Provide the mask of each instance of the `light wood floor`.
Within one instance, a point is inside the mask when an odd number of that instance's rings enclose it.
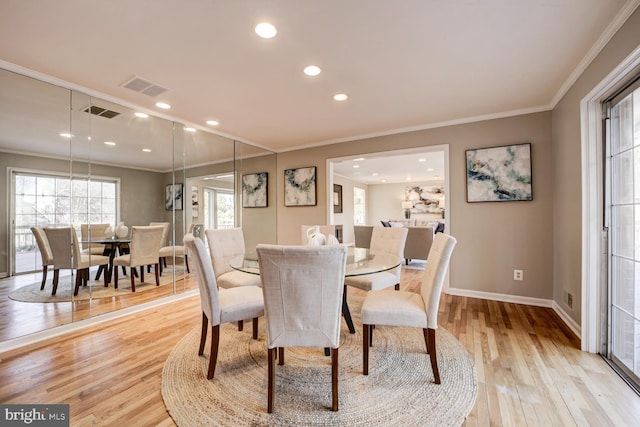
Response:
[[[478,400],[464,425],[545,426],[556,425],[633,426],[640,420],[640,399],[610,368],[599,356],[581,352],[578,340],[551,309],[443,295],[439,312],[439,323],[459,339],[467,349],[476,366],[479,386]],[[75,426],[105,425],[149,426],[174,425],[164,406],[160,391],[161,375],[163,364],[172,348],[188,331],[199,325],[201,313],[198,296],[125,317],[22,349],[0,354],[0,403],[69,403],[71,410],[71,424]],[[415,290],[419,285],[421,270],[403,270],[401,288]]]

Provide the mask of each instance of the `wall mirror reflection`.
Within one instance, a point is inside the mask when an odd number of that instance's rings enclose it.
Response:
[[[0,322],[0,342],[68,323],[169,296],[198,287],[194,277],[191,281],[182,241],[185,232],[204,233],[205,228],[243,226],[243,212],[237,191],[237,177],[248,169],[275,170],[275,154],[214,134],[111,102],[0,68],[0,190],[0,200],[6,201],[0,212],[0,308],[4,314]],[[152,225],[162,228],[161,249],[166,256],[159,259],[159,287],[155,281],[155,266],[135,268],[134,292],[130,289],[131,268],[114,266],[115,258],[135,252],[134,228]],[[262,226],[246,226],[245,236],[250,245],[259,241],[275,242],[275,206],[248,216]],[[67,229],[69,238],[59,240],[51,233],[51,243],[56,244],[57,269],[50,252],[41,248],[46,228]],[[166,186],[181,188],[181,209],[166,209]],[[116,268],[119,273],[117,290],[114,281]],[[54,296],[54,277],[57,283]]]

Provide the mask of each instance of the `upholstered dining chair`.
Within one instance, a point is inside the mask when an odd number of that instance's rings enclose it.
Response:
[[[60,269],[68,269],[75,270],[76,274],[74,296],[78,295],[80,285],[86,285],[89,278],[89,269],[93,266],[101,266],[108,269],[109,257],[101,255],[82,254],[80,246],[75,229],[72,227],[65,227],[55,228],[45,227],[43,230],[49,243],[53,257],[54,274],[52,295],[55,295],[57,291]],[[108,279],[106,273],[104,276],[104,287],[108,286]]]
[[[93,239],[105,239],[105,233],[110,224],[81,224],[81,238],[83,242],[82,245],[83,248],[82,253],[84,254],[105,255],[105,245],[96,243],[83,243]]]
[[[263,293],[260,287],[254,286],[245,286],[227,289],[218,289],[214,272],[203,241],[199,238],[195,238],[189,233],[185,235],[183,242],[192,258],[198,281],[202,312],[202,323],[200,344],[198,354],[203,355],[209,325],[211,325],[211,348],[207,379],[213,379],[216,368],[220,334],[220,325],[224,323],[238,322],[244,319],[253,319],[253,340],[258,338],[258,318],[264,315]]]
[[[40,290],[44,289],[47,277],[48,267],[53,265],[53,255],[46,236],[42,228],[38,227],[31,227],[31,230],[34,236],[39,251],[41,255],[42,269],[42,281]]]
[[[413,327],[422,328],[427,352],[429,354],[435,383],[440,385],[441,381],[438,369],[436,351],[436,335],[438,308],[442,287],[447,271],[452,252],[457,241],[454,237],[439,232],[435,237],[429,253],[419,293],[404,291],[381,290],[368,292],[364,300],[362,307],[363,339],[363,374],[368,375],[369,348],[373,341],[373,326],[377,325]]]
[[[374,257],[372,263],[376,258],[383,259],[392,259],[402,260],[408,231],[406,227],[378,227],[373,227],[369,249],[369,253]],[[394,285],[397,291],[399,288],[401,269],[400,265],[393,269],[373,274],[349,277],[345,278],[345,299],[346,297],[346,286],[352,286],[367,291],[384,289]]]
[[[218,286],[222,288],[231,288],[241,286],[261,286],[260,276],[235,270],[229,265],[230,261],[235,258],[244,256],[245,252],[244,236],[241,228],[231,228],[229,229],[206,229],[205,232],[209,246],[210,255]]]
[[[312,347],[331,348],[332,368],[332,411],[338,411],[338,352],[340,341],[340,324],[342,301],[342,289],[346,265],[347,247],[343,245],[319,246],[286,246],[259,244],[256,249],[259,263],[264,299],[267,330],[268,366],[268,413],[273,411],[275,373],[274,362],[276,348],[278,353],[279,365],[284,365],[284,347]]]
[[[167,245],[166,238],[163,242],[159,252],[160,264],[160,275],[163,271],[163,268],[167,266],[167,262],[166,259],[169,258],[175,259],[179,257],[183,257],[187,273],[191,273],[190,272],[188,261],[187,250],[184,245]],[[192,223],[189,227],[188,233],[186,234],[191,234],[193,230],[195,224]],[[153,223],[153,222],[149,225],[162,224],[170,224],[168,223]]]
[[[131,241],[129,245],[129,253],[113,258],[114,284],[114,288],[118,287],[118,266],[130,267],[131,287],[133,292],[135,292],[135,278],[134,269],[140,266],[140,282],[144,283],[144,267],[150,265],[155,266],[155,272],[156,286],[159,286],[159,252],[163,230],[163,226],[131,226]]]

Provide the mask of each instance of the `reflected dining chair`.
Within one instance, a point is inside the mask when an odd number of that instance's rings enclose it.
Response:
[[[105,239],[105,233],[110,224],[81,224],[81,233],[82,245],[83,249],[81,253],[85,254],[104,255],[109,255],[105,251],[105,245],[96,243],[88,243],[90,240]]]
[[[70,269],[76,272],[75,286],[73,295],[77,296],[79,291],[80,285],[86,285],[89,278],[89,269],[93,266],[102,266],[108,269],[109,257],[101,255],[82,254],[80,246],[75,229],[72,227],[65,227],[55,228],[45,227],[43,230],[49,243],[53,256],[54,274],[52,295],[56,294],[58,285],[60,269]],[[104,287],[108,286],[108,279],[106,273],[104,276]]]
[[[340,323],[342,303],[342,289],[346,266],[347,250],[346,245],[316,246],[286,246],[259,244],[257,250],[264,299],[267,330],[268,366],[268,413],[273,412],[275,374],[274,363],[276,348],[278,355],[278,365],[284,365],[284,347],[310,347],[331,348],[332,368],[332,411],[338,411],[338,352],[340,341]]]
[[[46,281],[48,269],[49,266],[53,266],[53,255],[46,236],[42,228],[38,227],[31,227],[31,230],[34,236],[39,251],[41,255],[42,269],[42,281],[40,290],[44,289]],[[55,276],[55,270],[54,273]]]
[[[118,289],[118,266],[126,267],[130,267],[131,287],[133,292],[135,292],[135,278],[134,269],[140,266],[140,282],[144,283],[144,267],[150,265],[155,266],[155,272],[156,286],[159,286],[159,252],[163,230],[162,226],[131,226],[131,241],[129,245],[129,253],[113,258],[114,283],[114,287]]]
[[[427,352],[429,354],[435,383],[441,383],[437,362],[436,349],[436,335],[438,308],[442,287],[447,271],[452,252],[457,241],[454,237],[439,232],[435,237],[429,253],[419,293],[404,291],[383,290],[367,292],[362,306],[363,342],[363,374],[368,376],[369,364],[369,349],[373,342],[373,326],[397,326],[422,328]]]
[[[369,253],[374,257],[372,261],[374,264],[376,258],[383,259],[395,259],[402,261],[408,230],[406,227],[381,227],[377,226],[372,229]],[[350,286],[358,288],[365,291],[379,290],[394,286],[398,291],[400,282],[401,266],[399,266],[390,270],[372,274],[349,277],[345,278],[345,299],[346,297],[346,286]]]
[[[203,241],[199,238],[195,238],[189,233],[184,236],[184,243],[191,255],[198,281],[202,312],[202,323],[200,344],[198,354],[203,355],[209,323],[212,327],[211,348],[207,379],[213,379],[217,362],[220,334],[220,324],[225,323],[236,322],[245,319],[253,319],[253,340],[258,338],[258,318],[264,315],[264,307],[262,290],[256,286],[246,286],[228,289],[218,289],[214,272]]]
[[[232,228],[228,229],[206,229],[205,232],[209,246],[210,255],[218,286],[222,288],[230,288],[242,286],[261,286],[260,276],[235,270],[229,264],[232,259],[244,256],[245,252],[244,236],[241,228]]]
[[[163,271],[163,267],[167,266],[166,258],[172,258],[175,265],[175,259],[179,257],[184,257],[185,268],[189,274],[190,272],[188,261],[187,250],[184,245],[167,245],[167,243],[164,239],[159,252],[160,264],[160,275]],[[191,234],[195,225],[192,223],[189,227],[188,233],[186,234]],[[150,223],[150,225],[161,224],[166,224],[164,223]]]

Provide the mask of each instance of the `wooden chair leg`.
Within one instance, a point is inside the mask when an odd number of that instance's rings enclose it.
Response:
[[[277,350],[273,348],[269,348],[268,351],[268,410],[268,414],[273,412],[273,400],[275,374],[274,370],[275,368],[274,364],[275,354],[273,353]]]
[[[258,318],[256,317],[257,318],[253,318],[253,332],[252,336],[255,341],[258,337]]]
[[[395,290],[400,290],[400,285],[398,282],[395,286]]]
[[[155,266],[155,274],[156,286],[158,286],[160,285],[159,280],[159,266],[157,263]]]
[[[363,324],[363,375],[368,375],[368,367],[369,351],[370,339],[369,335],[371,330],[370,325]]]
[[[205,346],[208,329],[208,319],[205,313],[203,311],[202,316],[202,320],[201,337],[198,355],[203,355]]]
[[[210,360],[208,372],[207,379],[213,379],[217,362],[219,342],[220,330],[220,325],[216,325],[212,326],[212,330],[211,351]]]
[[[372,347],[373,345],[373,332],[375,328],[375,325],[369,325],[369,347]]]
[[[48,267],[47,265],[43,265],[42,281],[40,290],[43,290],[45,286],[46,280],[47,275]]]
[[[76,276],[74,294],[72,295],[77,296],[79,289],[80,286],[82,282],[82,275],[80,271],[76,270]]]
[[[143,283],[144,283],[145,279],[144,281],[144,266],[140,266],[140,282]]]
[[[104,270],[103,280],[104,282],[104,287],[108,287],[109,282],[108,273],[107,275],[108,269],[108,265],[103,265],[98,268],[103,268]]]
[[[135,292],[135,287],[134,270],[135,272],[134,267],[131,267],[130,270],[131,284],[132,292]]]
[[[284,365],[284,358],[285,354],[284,347],[279,347],[278,350],[278,364],[280,365]]]
[[[113,269],[114,273],[114,288],[117,289],[118,287],[118,270],[119,270],[117,266]]]
[[[237,324],[238,326],[238,331],[243,331],[243,320],[239,320]]]
[[[185,254],[184,258],[185,262],[185,266],[186,266],[187,273],[191,273],[190,272],[188,261],[188,255]]]
[[[58,284],[59,278],[59,269],[54,269],[53,287],[52,292],[52,296],[55,296],[57,291]]]
[[[441,384],[441,382],[437,363],[436,350],[436,330],[431,328],[424,330],[427,334],[428,339],[428,343],[427,347],[429,352],[431,363],[432,368],[434,375],[434,382],[437,384]]]
[[[332,411],[338,411],[338,377],[339,367],[338,348],[331,349],[332,363]]]

